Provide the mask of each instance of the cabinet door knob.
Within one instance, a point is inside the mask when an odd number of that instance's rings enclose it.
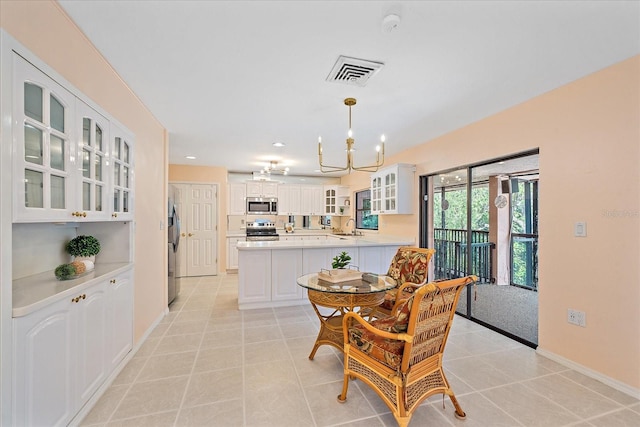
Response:
[[[185,233],[181,233],[181,236],[184,237],[187,235]]]
[[[190,237],[194,236],[194,234],[192,233],[188,233],[189,238]]]
[[[118,216],[117,213],[113,213],[112,216],[113,217],[117,217]]]
[[[86,212],[82,212],[82,216],[85,217],[87,216],[87,213]]]

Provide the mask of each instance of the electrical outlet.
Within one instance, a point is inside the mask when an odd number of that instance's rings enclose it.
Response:
[[[572,309],[568,309],[568,317],[567,319],[568,323],[583,327],[586,327],[586,313],[582,311]]]

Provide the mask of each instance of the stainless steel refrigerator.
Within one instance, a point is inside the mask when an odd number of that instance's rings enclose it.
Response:
[[[180,289],[179,281],[176,277],[176,268],[178,260],[178,251],[180,240],[180,220],[177,207],[175,201],[175,191],[173,186],[169,185],[168,216],[168,273],[168,304],[170,304],[176,297],[179,293]]]

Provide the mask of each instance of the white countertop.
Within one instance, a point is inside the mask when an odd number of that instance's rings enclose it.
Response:
[[[133,267],[133,263],[97,263],[93,271],[79,278],[71,280],[56,280],[53,270],[19,279],[13,281],[13,304],[12,317],[18,317],[24,316],[49,304],[64,298],[74,296],[79,292],[106,278],[107,275],[115,275],[124,272]]]
[[[326,229],[297,229],[292,233],[286,233],[284,229],[279,228],[275,231],[280,235],[298,235],[302,236],[317,235],[330,235],[332,230]],[[234,237],[246,237],[246,230],[227,230],[226,235],[227,238]]]
[[[239,242],[237,245],[238,250],[274,250],[283,249],[304,248],[308,249],[313,248],[350,247],[373,246],[407,246],[416,244],[413,238],[393,236],[372,235],[358,236],[338,236],[332,235],[333,237],[326,240],[320,240],[266,241]]]

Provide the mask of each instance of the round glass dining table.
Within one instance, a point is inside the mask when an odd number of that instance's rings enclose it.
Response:
[[[357,279],[343,282],[333,283],[319,278],[317,272],[298,277],[297,284],[307,289],[309,300],[320,321],[320,330],[314,346],[308,358],[313,359],[318,348],[322,345],[331,345],[343,351],[343,345],[344,339],[343,335],[342,320],[344,314],[351,311],[366,313],[370,316],[375,312],[375,308],[383,302],[386,291],[396,287],[395,281],[390,277],[382,275],[371,275],[370,280]],[[330,310],[320,310],[318,306],[329,308]]]

